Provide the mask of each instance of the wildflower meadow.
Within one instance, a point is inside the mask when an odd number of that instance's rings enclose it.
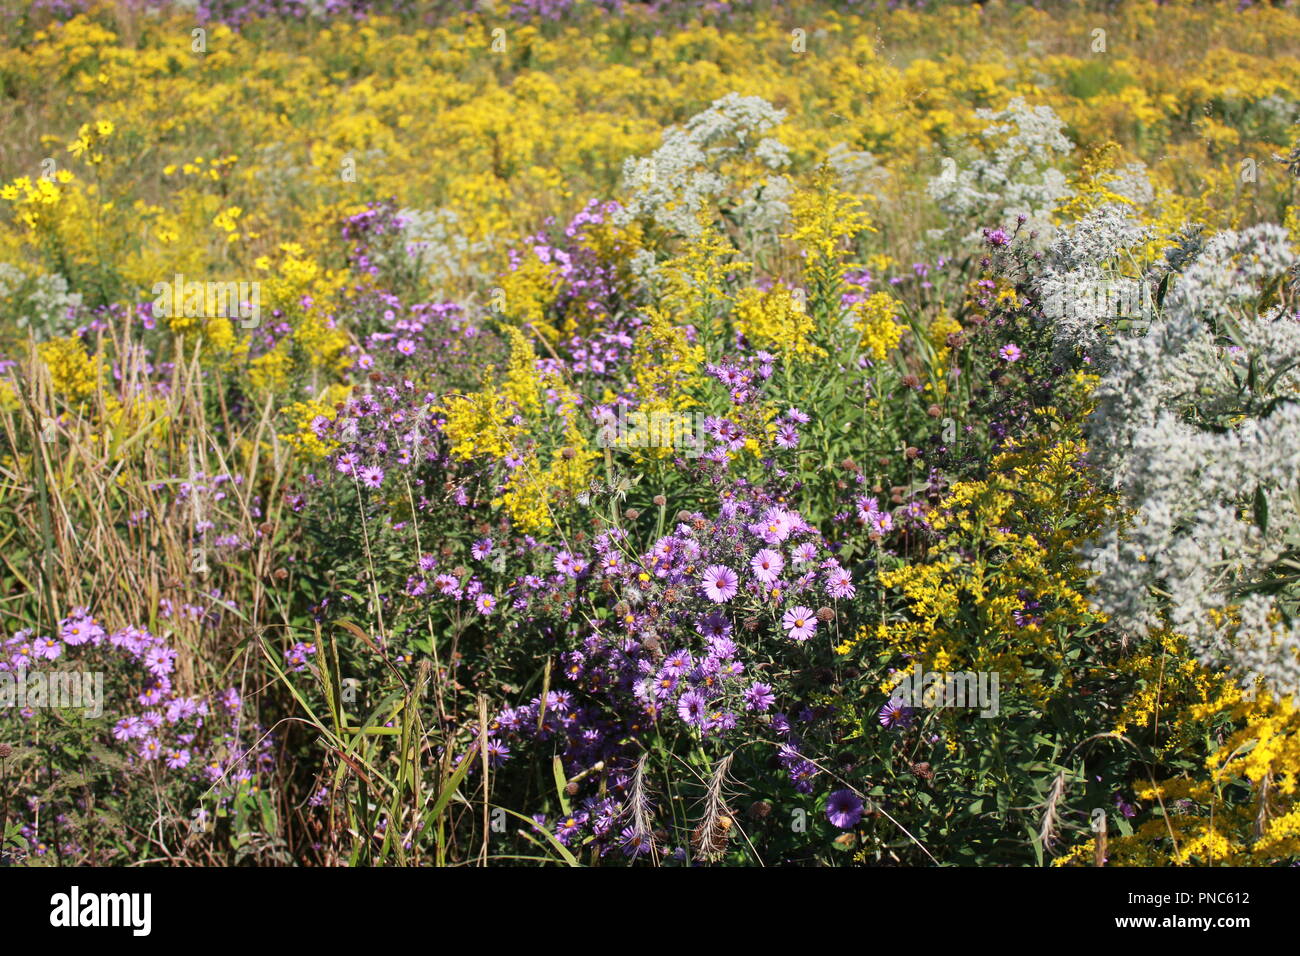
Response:
[[[942,867],[1061,868],[1300,866],[1300,9],[1294,2],[833,0],[438,0],[0,0],[0,864],[11,867]]]

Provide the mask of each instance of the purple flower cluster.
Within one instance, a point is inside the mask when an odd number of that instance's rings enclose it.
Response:
[[[85,682],[91,676],[102,679],[101,715],[87,714],[88,720],[103,720],[102,744],[120,755],[127,772],[156,768],[204,790],[213,788],[224,801],[237,787],[255,782],[258,773],[271,767],[273,738],[244,716],[245,706],[239,691],[232,687],[211,699],[189,695],[176,685],[177,650],[164,638],[133,625],[109,632],[85,608],[77,607],[59,622],[57,635],[38,635],[22,629],[0,643],[0,672],[9,672],[30,687],[39,676],[51,690],[43,706],[63,706],[69,702],[54,699],[54,687],[74,673],[82,679],[82,700],[75,705],[81,713],[88,711]],[[57,799],[47,806],[36,796],[26,801],[31,818],[21,827],[32,853],[39,856],[51,851],[40,830],[62,813]],[[27,700],[19,707],[0,709],[0,724],[12,716],[26,725],[39,719],[40,709]],[[65,855],[77,852],[79,847],[62,845]]]

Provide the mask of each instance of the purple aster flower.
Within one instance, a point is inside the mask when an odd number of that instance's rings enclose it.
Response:
[[[712,612],[699,619],[696,625],[697,632],[708,638],[719,638],[726,637],[732,631],[732,626],[725,616],[717,612]]]
[[[495,597],[486,593],[481,593],[476,600],[476,607],[480,614],[489,615],[494,611],[497,605],[497,601]]]
[[[647,833],[638,832],[634,826],[627,826],[621,832],[621,836],[624,855],[634,857],[651,852],[653,845],[653,836]]]
[[[127,717],[118,721],[112,732],[114,738],[119,741],[126,741],[143,735],[146,731],[137,717]]]
[[[848,830],[855,826],[862,817],[864,808],[863,802],[852,790],[842,789],[832,792],[828,799],[826,812],[828,820],[838,828]]]
[[[696,690],[690,690],[680,696],[678,703],[678,714],[685,723],[692,726],[700,726],[703,722],[707,707],[707,702],[703,694]]]
[[[471,548],[471,555],[476,560],[482,560],[488,556],[492,551],[494,542],[491,538],[485,538],[475,542]]]
[[[579,836],[582,825],[587,821],[588,815],[583,811],[564,818],[557,826],[556,835],[558,840],[566,846]]]
[[[719,565],[714,565],[705,570],[703,578],[705,594],[712,601],[716,603],[725,603],[735,596],[738,590],[739,579],[736,573],[728,567]]]
[[[1023,353],[1019,347],[1012,342],[1000,348],[998,354],[1003,360],[1009,363],[1013,363],[1017,361],[1021,358]]]
[[[359,475],[362,484],[373,489],[381,488],[385,475],[383,470],[376,466],[362,468]]]
[[[669,655],[665,660],[662,669],[664,673],[678,677],[686,673],[692,666],[693,662],[691,654],[684,650],[678,650]]]
[[[765,712],[776,702],[771,686],[757,681],[744,692],[746,704],[746,710],[761,712]]]
[[[489,762],[491,767],[498,767],[505,763],[509,756],[511,749],[504,743],[494,738],[488,741],[486,750],[489,758]]]
[[[892,729],[905,729],[911,725],[913,717],[913,709],[905,704],[901,698],[892,698],[880,709],[879,718],[882,725]]]

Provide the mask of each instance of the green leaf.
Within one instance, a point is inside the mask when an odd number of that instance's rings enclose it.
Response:
[[[566,816],[570,814],[571,810],[570,804],[566,793],[567,779],[560,756],[555,755],[552,764],[553,775],[561,808]]]

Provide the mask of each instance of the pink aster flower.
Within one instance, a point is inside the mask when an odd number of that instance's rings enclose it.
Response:
[[[796,547],[793,553],[792,559],[794,563],[799,564],[809,563],[815,560],[817,553],[816,545],[811,542],[804,542]]]
[[[737,594],[739,580],[737,574],[731,569],[725,566],[715,565],[710,567],[704,572],[703,580],[706,596],[715,603],[725,603]]]
[[[161,745],[156,738],[148,738],[142,745],[140,749],[140,754],[145,760],[150,761],[157,760],[164,753]]]
[[[998,355],[1005,361],[1009,363],[1013,363],[1019,360],[1023,354],[1019,347],[1012,342],[1000,348]]]
[[[798,606],[787,611],[783,617],[782,625],[791,639],[802,642],[808,640],[815,632],[817,621],[813,610],[804,606]]]
[[[769,544],[777,544],[786,539],[790,534],[792,522],[790,514],[783,509],[776,507],[770,507],[765,511],[760,519],[756,524],[751,526],[751,530]]]
[[[827,594],[834,599],[843,599],[850,598],[857,592],[852,582],[852,576],[846,569],[834,569],[827,575],[826,590]]]
[[[784,559],[779,553],[771,549],[761,549],[751,561],[751,567],[755,575],[762,583],[769,584],[774,583],[779,577],[785,565]]]

